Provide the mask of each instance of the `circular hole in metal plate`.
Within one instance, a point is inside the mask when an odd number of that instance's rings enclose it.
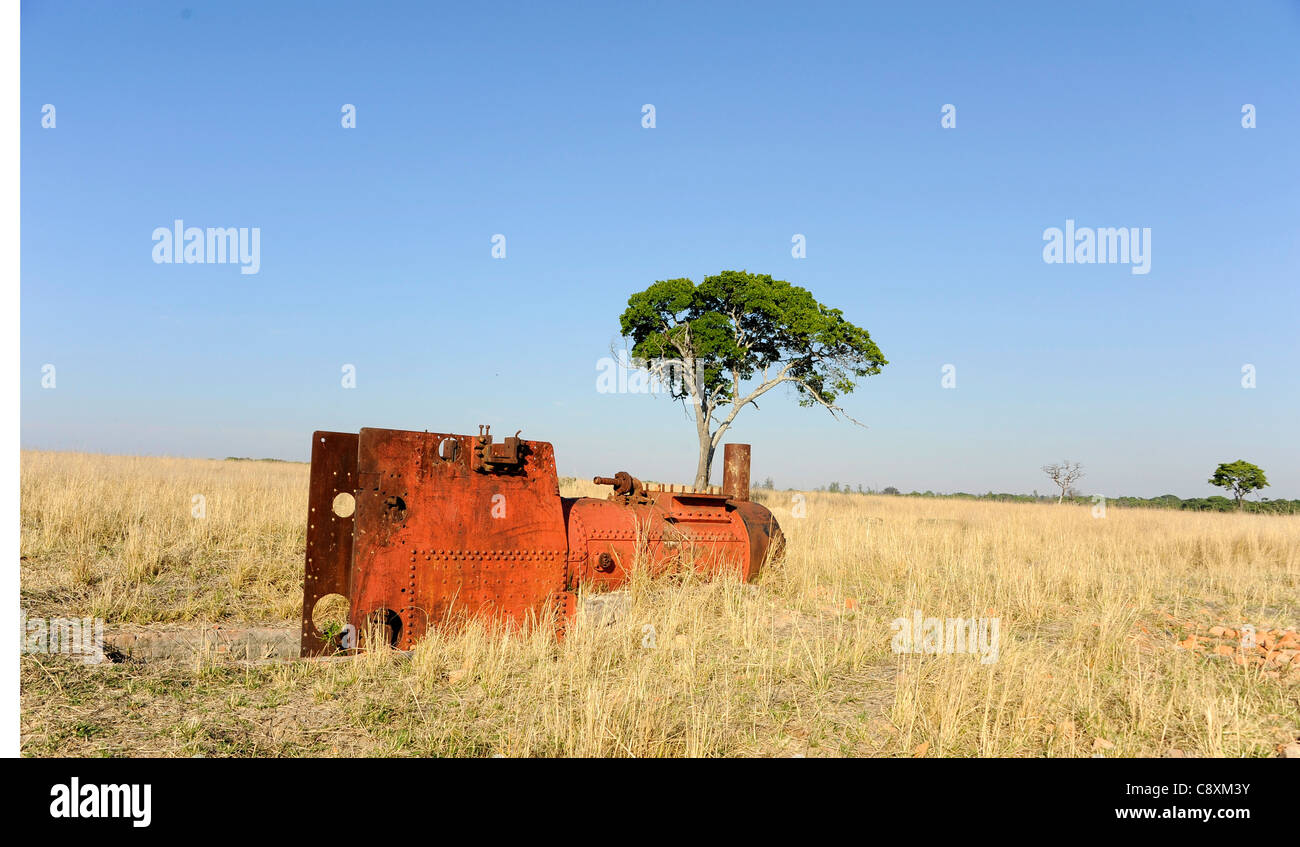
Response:
[[[348,623],[350,604],[346,597],[340,594],[334,593],[318,598],[311,612],[311,620],[317,631],[323,637],[327,639],[336,637]]]

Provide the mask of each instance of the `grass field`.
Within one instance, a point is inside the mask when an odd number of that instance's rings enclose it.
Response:
[[[254,665],[211,661],[86,665],[54,655],[25,655],[22,660],[22,742],[25,755],[216,755],[977,756],[1268,756],[1300,733],[1300,659],[1292,633],[1300,617],[1300,517],[1109,509],[1101,518],[1085,507],[813,493],[755,492],[776,514],[788,538],[788,555],[751,584],[632,580],[628,615],[612,625],[582,625],[561,645],[546,633],[503,635],[477,627],[425,639],[410,656],[381,651],[353,659]],[[118,624],[232,621],[295,623],[300,607],[307,465],[24,452],[22,460],[22,604],[29,616],[97,616]],[[894,653],[891,621],[915,614],[936,618],[998,618],[998,661],[984,664],[977,655]],[[567,481],[563,493],[598,495],[596,487]],[[1243,648],[1240,630],[1254,625],[1260,645]]]

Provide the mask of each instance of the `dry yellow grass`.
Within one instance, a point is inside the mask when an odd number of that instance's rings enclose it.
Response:
[[[31,614],[71,613],[139,623],[219,618],[256,619],[290,618],[298,613],[305,528],[307,464],[156,458],[23,451],[21,475],[21,534],[23,602]]]
[[[89,667],[33,655],[23,661],[23,744],[27,754],[298,755],[999,755],[1266,755],[1300,728],[1300,668],[1245,667],[1178,648],[1187,632],[1217,624],[1294,628],[1300,599],[1300,518],[1113,509],[1095,519],[1087,508],[815,493],[804,495],[806,517],[792,516],[793,492],[760,492],[788,534],[788,557],[767,570],[757,584],[633,579],[629,612],[612,626],[582,625],[560,646],[545,632],[505,635],[476,627],[426,638],[409,658],[382,652],[340,662],[245,667],[120,665]],[[25,453],[23,459],[23,601],[30,614],[101,615],[111,621],[290,620],[298,615],[307,470],[303,465]],[[920,609],[927,618],[998,617],[1001,623],[998,661],[982,665],[977,656],[894,654],[890,622]],[[206,518],[190,515],[194,494],[206,496]],[[594,487],[570,483],[565,494],[596,494]]]

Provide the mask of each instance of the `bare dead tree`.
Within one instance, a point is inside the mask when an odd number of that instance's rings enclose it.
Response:
[[[1059,505],[1062,501],[1067,491],[1073,483],[1084,476],[1081,463],[1067,461],[1057,464],[1047,464],[1041,468],[1061,491],[1058,501]]]

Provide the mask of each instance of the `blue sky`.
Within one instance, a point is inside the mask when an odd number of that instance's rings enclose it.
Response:
[[[891,363],[843,402],[865,430],[798,406],[780,390],[740,417],[731,439],[754,444],[754,476],[787,487],[841,482],[934,491],[1047,491],[1040,465],[1067,457],[1085,463],[1084,491],[1110,494],[1204,496],[1215,464],[1245,457],[1270,473],[1269,497],[1300,497],[1300,293],[1300,4],[1261,3],[911,4],[557,4],[23,3],[22,20],[22,440],[25,447],[171,455],[307,457],[311,431],[369,426],[468,432],[481,423],[555,443],[562,473],[585,476],[625,469],[649,479],[690,480],[696,456],[694,426],[666,398],[596,393],[597,359],[609,354],[628,295],[656,280],[744,268],[801,284],[870,332]],[[190,227],[260,227],[261,271],[245,275],[233,264],[154,264],[152,232],[180,218]],[[1045,264],[1043,232],[1070,219],[1081,226],[1151,228],[1151,272],[1137,276],[1124,264]],[[507,258],[491,258],[493,234],[507,236]],[[356,105],[356,128],[341,127],[342,104]],[[356,389],[341,387],[342,365],[356,365]],[[807,258],[791,257],[794,233],[806,235]],[[56,366],[56,388],[41,388],[42,365]],[[1242,104],[1255,105],[1257,127],[1242,128]],[[940,127],[943,105],[956,106],[956,128]],[[956,388],[941,388],[943,365],[956,367]],[[655,105],[655,128],[642,128],[642,104]],[[43,104],[56,106],[56,127],[42,127]],[[1241,387],[1244,364],[1255,366],[1256,388]]]

